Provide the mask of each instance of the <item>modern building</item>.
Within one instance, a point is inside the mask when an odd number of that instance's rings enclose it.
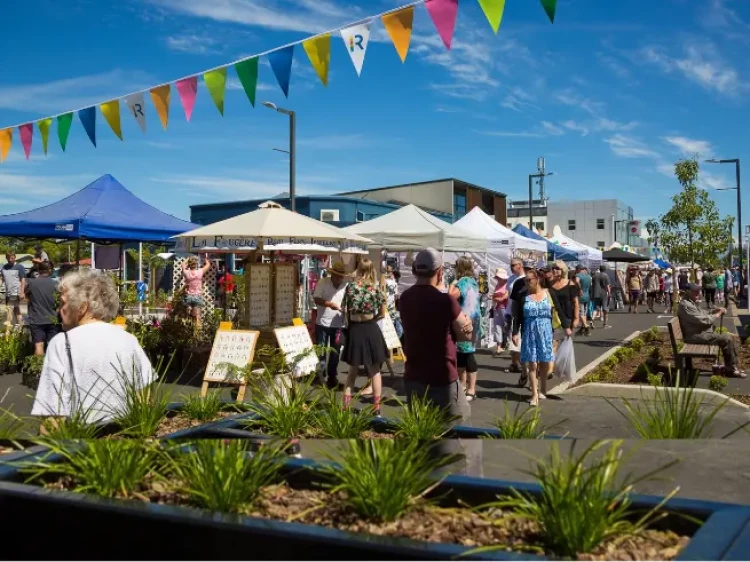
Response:
[[[648,242],[640,237],[641,227],[635,220],[633,208],[616,199],[595,200],[545,201],[533,200],[533,217],[535,228],[545,236],[552,235],[555,226],[559,226],[561,233],[576,241],[595,248],[607,248],[615,242],[635,248],[648,248]],[[528,226],[529,218],[528,205],[528,201],[510,201],[508,212],[508,225],[512,227],[519,223]]]
[[[506,225],[511,228],[515,227],[518,224],[529,227],[529,204],[528,200],[513,200],[508,202],[507,217]],[[532,216],[535,230],[546,236],[547,230],[548,200],[533,199],[532,202]]]
[[[506,194],[453,178],[442,179],[362,190],[341,193],[341,195],[373,201],[379,201],[399,205],[413,204],[436,215],[444,214],[453,218],[448,222],[453,222],[461,218],[473,208],[478,207],[502,224],[506,224]]]
[[[299,196],[295,198],[297,212],[306,216],[329,223],[338,227],[345,227],[360,222],[366,221],[388,213],[401,207],[402,205],[378,201],[371,201],[356,197],[311,195],[312,196]],[[261,199],[196,205],[191,206],[191,222],[203,225],[209,224],[230,218],[238,215],[257,210],[259,205],[269,200],[269,198]],[[288,209],[290,202],[288,195],[283,195],[270,199],[274,201]],[[431,211],[436,217],[451,223],[453,217],[449,214]]]

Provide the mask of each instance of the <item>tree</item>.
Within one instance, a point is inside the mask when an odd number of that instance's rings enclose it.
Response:
[[[732,240],[733,217],[721,218],[717,207],[707,191],[698,187],[699,167],[697,157],[678,161],[675,165],[675,174],[683,190],[672,197],[673,207],[665,214],[660,217],[661,229],[661,242],[670,259],[677,262],[690,263],[692,269],[697,264],[703,267],[720,265],[720,256],[724,255]]]
[[[645,225],[650,237],[650,242],[652,246],[658,248],[659,244],[660,235],[661,229],[660,223],[656,220],[652,218],[647,221]]]

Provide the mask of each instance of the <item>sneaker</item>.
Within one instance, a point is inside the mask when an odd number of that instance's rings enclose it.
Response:
[[[605,324],[602,327],[602,329],[611,329],[612,327],[611,325]]]
[[[540,392],[539,395],[539,399],[543,400],[547,398],[544,394]]]
[[[476,394],[468,393],[467,391],[466,396],[466,398],[467,402],[471,402],[475,400],[476,400]]]

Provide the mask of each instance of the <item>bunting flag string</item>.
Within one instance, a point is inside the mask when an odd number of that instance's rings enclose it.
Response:
[[[0,131],[0,163],[4,162],[7,157],[10,150],[12,144],[13,130],[12,128],[7,128]]]
[[[120,100],[114,100],[101,104],[100,107],[102,114],[112,130],[119,139],[123,140],[120,117]]]
[[[19,134],[24,151],[26,159],[27,160],[31,159],[30,158],[31,149],[33,137],[33,123],[28,123],[18,127],[19,129]]]
[[[206,72],[204,75],[204,81],[214,103],[221,115],[223,116],[224,112],[224,102],[226,83],[226,66],[212,71]]]
[[[478,0],[483,11],[495,34],[497,34],[502,20],[505,6],[505,0]]]
[[[197,94],[198,81],[197,76],[193,76],[178,81],[174,84],[177,90],[184,110],[187,122],[190,122]]]
[[[63,153],[66,149],[67,141],[72,123],[73,116],[72,112],[61,115],[57,117],[57,123],[58,137]]]
[[[341,35],[358,76],[360,77],[370,36],[370,31],[372,20],[368,20],[367,22],[353,26],[340,30]]]
[[[42,139],[43,151],[45,156],[47,156],[48,149],[49,131],[53,120],[50,118],[45,118],[37,122],[37,126],[40,133]]]
[[[380,18],[403,63],[406,59],[410,43],[413,25],[414,7],[410,6],[404,9],[384,15]]]
[[[331,62],[331,39],[334,34],[339,34],[357,75],[361,75],[367,51],[373,23],[380,21],[402,62],[406,60],[410,47],[413,29],[415,8],[423,4],[445,48],[450,50],[455,32],[460,0],[413,0],[408,4],[308,38],[185,77],[90,106],[0,129],[0,162],[4,162],[12,145],[13,130],[17,127],[26,159],[30,159],[32,147],[34,123],[38,128],[45,157],[48,152],[49,132],[54,120],[57,124],[57,134],[62,152],[66,150],[74,115],[77,115],[91,143],[96,147],[96,111],[97,105],[112,132],[123,141],[120,104],[123,100],[142,132],[146,132],[146,110],[145,95],[147,91],[164,130],[168,128],[171,88],[175,85],[187,122],[191,120],[198,92],[198,80],[200,75],[219,114],[224,115],[228,68],[232,66],[249,102],[255,107],[258,88],[260,58],[265,57],[284,96],[288,98],[296,45],[301,45],[312,67],[323,85],[327,88]],[[494,34],[498,33],[503,17],[506,0],[477,0]],[[554,23],[558,0],[540,0],[541,5],[550,22]]]
[[[425,5],[438,32],[446,48],[450,50],[458,12],[458,0],[426,0]]]

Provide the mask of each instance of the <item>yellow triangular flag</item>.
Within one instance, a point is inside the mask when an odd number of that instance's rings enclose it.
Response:
[[[331,34],[328,33],[305,40],[302,44],[305,51],[312,65],[324,86],[327,86],[328,76],[330,63],[331,41]]]
[[[43,149],[45,156],[47,155],[49,134],[50,129],[53,119],[51,118],[45,118],[47,119],[42,119],[37,122],[38,129],[39,129],[42,140],[43,145]]]
[[[100,109],[105,119],[113,131],[120,140],[123,140],[121,128],[120,115],[120,104],[119,100],[111,100],[113,101],[106,102],[100,105]]]
[[[11,127],[6,129],[0,130],[0,163],[3,163],[7,157],[12,144],[13,130]]]
[[[398,11],[383,15],[381,19],[403,63],[408,53],[413,25],[414,7],[412,6]]]
[[[166,129],[168,124],[168,120],[170,97],[170,85],[167,84],[162,86],[156,87],[150,90],[150,94],[156,110],[164,129]]]

